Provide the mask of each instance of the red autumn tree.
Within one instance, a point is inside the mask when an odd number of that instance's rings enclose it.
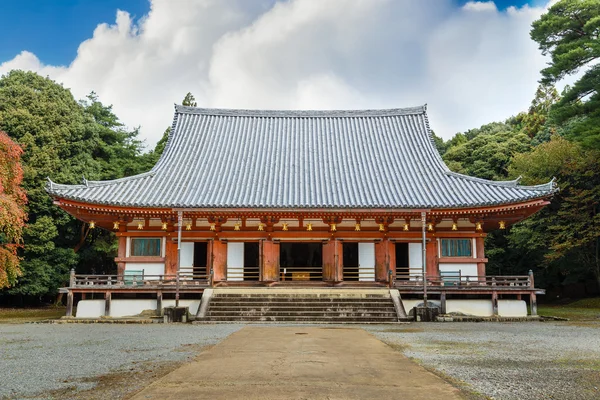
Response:
[[[23,172],[20,161],[23,151],[19,145],[9,138],[7,134],[0,130],[0,288],[7,287],[15,283],[17,277],[21,274],[19,266],[18,248],[22,246],[22,235],[27,215],[24,209],[27,200],[25,191],[21,187]]]

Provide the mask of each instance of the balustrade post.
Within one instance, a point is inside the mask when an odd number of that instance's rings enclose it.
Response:
[[[67,317],[72,317],[73,312],[74,296],[73,292],[70,289],[67,294],[66,316]]]
[[[211,287],[213,286],[214,276],[214,271],[212,267],[210,268],[209,281],[209,286]]]
[[[75,270],[73,267],[70,271],[70,277],[69,286],[71,287],[75,287],[76,282],[75,275]]]
[[[393,288],[394,285],[393,280],[393,273],[391,269],[388,269],[388,284],[390,289]]]
[[[495,291],[493,291],[492,294],[492,300],[493,314],[494,316],[498,316],[498,293]]]
[[[528,277],[529,275],[529,284],[530,288],[534,289],[534,277],[533,272],[530,268],[529,272]]]

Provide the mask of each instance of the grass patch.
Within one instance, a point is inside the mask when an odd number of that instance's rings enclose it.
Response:
[[[0,323],[23,323],[41,321],[51,319],[57,319],[65,315],[66,311],[66,307],[43,307],[39,308],[0,308]]]
[[[563,318],[567,318],[573,321],[600,321],[600,297],[598,298],[588,298],[579,300],[565,304],[542,304],[538,306],[538,315],[562,317]]]

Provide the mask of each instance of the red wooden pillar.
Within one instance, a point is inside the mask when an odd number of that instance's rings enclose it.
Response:
[[[119,259],[125,259],[126,257],[127,236],[120,236],[118,242],[118,255],[117,255]],[[118,262],[117,265],[117,275],[122,276],[124,275],[126,263],[124,262]]]
[[[437,240],[432,237],[426,244],[426,259],[427,277],[432,278],[439,278],[440,275],[439,270],[438,254],[437,245]]]
[[[262,246],[262,281],[280,281],[280,245],[270,240],[263,240],[261,244]]]
[[[481,259],[485,258],[484,245],[484,237],[477,237],[476,240],[476,257],[480,259]],[[478,262],[477,265],[477,272],[478,276],[482,277],[486,275],[486,264],[483,262]]]
[[[395,243],[391,242],[387,239],[384,240],[375,244],[375,280],[387,282],[388,280],[388,270],[391,269],[393,274],[395,274]]]
[[[343,251],[342,242],[338,240],[332,240],[323,244],[322,252],[323,262],[323,281],[334,281],[338,282],[343,280]]]
[[[177,251],[177,243],[169,238],[171,237],[166,237],[166,244],[165,249],[166,247],[165,258],[165,275],[177,275],[177,264],[178,260]]]
[[[214,276],[213,278],[215,282],[222,281],[226,280],[227,272],[227,243],[215,240],[212,245],[212,255],[213,261],[212,263]]]

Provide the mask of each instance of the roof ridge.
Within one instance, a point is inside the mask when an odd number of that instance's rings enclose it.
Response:
[[[387,116],[410,115],[417,115],[426,113],[426,105],[402,108],[376,109],[357,109],[335,110],[275,110],[253,109],[237,109],[209,108],[191,107],[175,104],[175,113],[185,114],[206,115],[231,116],[275,117],[294,117],[298,118],[321,117],[370,117]]]
[[[111,180],[95,181],[88,180],[83,177],[83,183],[78,185],[64,184],[59,184],[54,182],[47,176],[47,183],[46,187],[52,192],[55,190],[79,189],[81,188],[98,187],[124,182],[140,179],[153,176],[157,173],[152,170],[147,172],[135,175]]]
[[[503,181],[495,181],[482,178],[474,177],[458,173],[449,170],[444,172],[447,175],[453,176],[459,178],[493,186],[512,187],[516,188],[529,190],[548,191],[554,191],[558,188],[555,183],[555,178],[548,182],[543,184],[529,186],[525,185],[518,185],[522,177],[520,176],[513,180]]]

